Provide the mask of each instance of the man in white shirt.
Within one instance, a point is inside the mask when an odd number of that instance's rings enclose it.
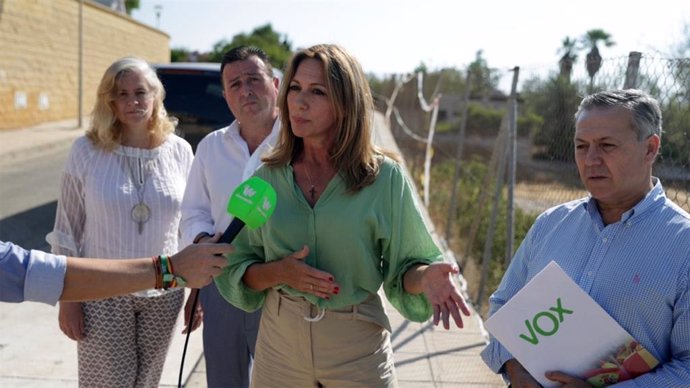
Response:
[[[232,124],[208,134],[198,145],[188,180],[182,204],[182,217],[180,225],[182,246],[194,243],[204,242],[217,232],[223,233],[233,218],[225,211],[228,199],[236,187],[251,175],[261,163],[261,158],[276,142],[280,128],[276,104],[279,82],[273,71],[266,53],[256,47],[237,47],[227,52],[222,59],[221,74],[224,98],[236,119]],[[247,313],[229,304],[219,293],[213,282],[200,290],[200,305],[193,320],[189,320],[191,305],[197,290],[193,291],[188,300],[185,310],[186,330],[194,330],[199,326],[201,315],[204,323],[203,338],[208,387],[248,387],[251,366],[260,319],[260,312]]]

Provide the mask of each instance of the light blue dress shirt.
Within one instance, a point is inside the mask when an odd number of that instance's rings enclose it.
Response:
[[[498,288],[490,298],[490,314],[494,313],[552,260],[557,262],[567,274],[623,327],[660,361],[660,365],[653,371],[631,380],[620,383],[615,387],[690,387],[690,215],[667,198],[659,180],[655,178],[655,185],[642,201],[623,214],[619,222],[605,226],[593,198],[585,198],[560,205],[546,211],[539,216],[518,249]],[[505,362],[514,357],[492,336],[490,343],[481,353],[482,359],[494,372],[499,372]]]
[[[36,250],[29,251],[9,242],[0,241],[0,302],[15,302],[34,301],[55,305],[63,291],[64,279],[66,271],[66,257],[61,255],[55,255]]]

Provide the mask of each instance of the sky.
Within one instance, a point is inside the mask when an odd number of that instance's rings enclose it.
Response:
[[[343,46],[359,60],[366,72],[381,76],[411,72],[422,62],[431,70],[449,67],[463,69],[474,60],[477,51],[482,49],[482,57],[504,77],[501,84],[510,84],[510,69],[520,65],[521,74],[546,74],[557,69],[558,50],[566,35],[577,39],[590,29],[600,28],[611,34],[615,46],[599,48],[605,58],[627,56],[630,51],[639,51],[653,56],[668,58],[672,47],[684,38],[684,26],[690,27],[690,0],[580,0],[567,2],[562,0],[477,0],[472,2],[457,0],[156,0],[140,0],[140,8],[131,14],[134,19],[160,29],[169,34],[171,47],[207,52],[221,39],[231,40],[235,34],[250,33],[255,28],[270,23],[275,31],[286,36],[294,49],[320,43],[335,43]],[[160,16],[156,16],[156,5],[160,10]],[[585,66],[581,60],[576,66]]]

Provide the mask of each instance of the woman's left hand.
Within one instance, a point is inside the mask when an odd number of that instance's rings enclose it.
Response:
[[[452,316],[457,327],[461,328],[464,326],[462,317],[460,311],[466,316],[470,316],[470,311],[463,297],[452,278],[452,275],[459,273],[458,267],[448,263],[440,262],[429,264],[425,269],[421,279],[421,285],[424,293],[432,304],[433,308],[433,324],[437,326],[442,319],[443,325],[447,331],[450,327],[450,316]]]

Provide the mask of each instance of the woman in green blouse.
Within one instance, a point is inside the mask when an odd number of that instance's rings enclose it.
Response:
[[[381,285],[392,305],[408,319],[421,322],[433,316],[434,323],[449,328],[451,316],[458,328],[463,326],[461,314],[470,315],[464,300],[450,277],[459,271],[456,266],[443,262],[441,253],[430,236],[413,196],[413,188],[396,160],[372,144],[373,103],[368,83],[360,64],[342,48],[334,45],[317,45],[300,51],[292,58],[284,77],[279,97],[282,125],[279,143],[256,174],[271,184],[279,194],[275,212],[265,225],[253,230],[245,229],[235,240],[236,251],[228,257],[229,265],[216,280],[219,290],[229,302],[249,312],[263,307],[252,377],[252,387],[362,386],[367,387],[394,387],[396,382],[390,338],[390,325],[378,293]],[[248,91],[246,101],[251,104],[251,95]]]

